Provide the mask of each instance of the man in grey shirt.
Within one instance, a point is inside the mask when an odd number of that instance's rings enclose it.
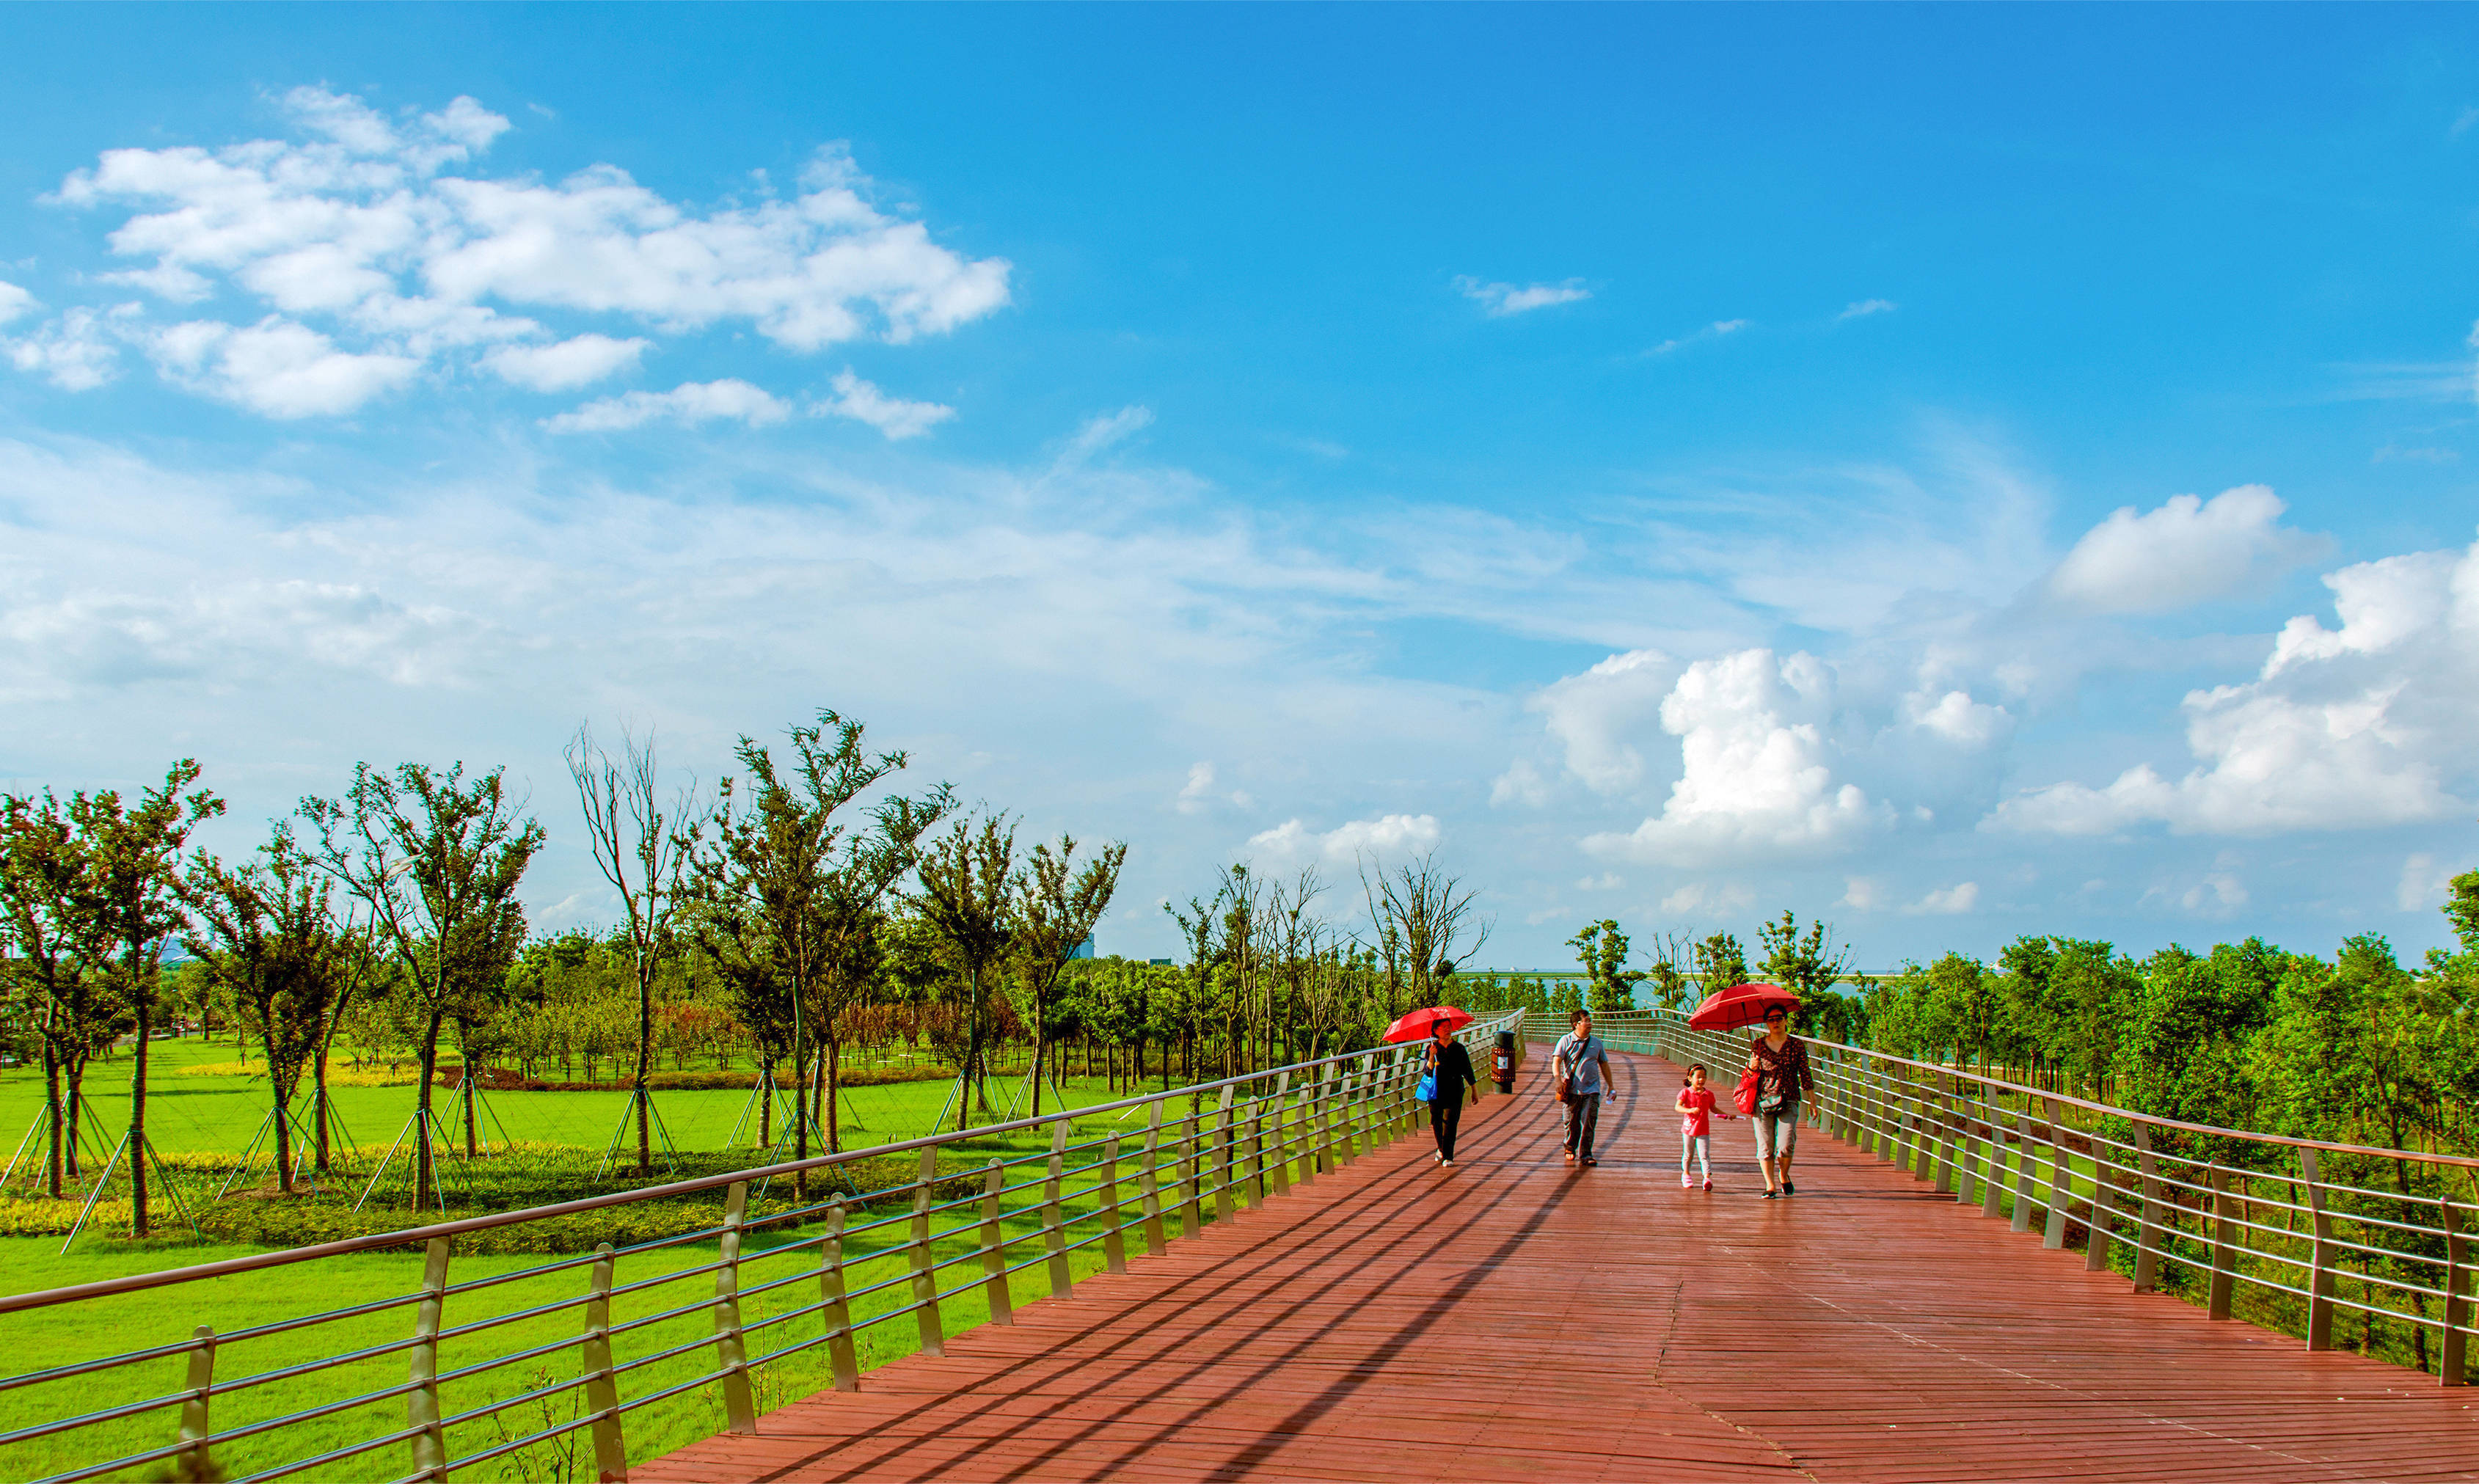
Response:
[[[1571,1013],[1572,1032],[1558,1042],[1553,1054],[1553,1075],[1564,1098],[1566,1164],[1592,1166],[1597,1164],[1593,1152],[1599,1104],[1614,1083],[1603,1043],[1594,1035],[1589,1011],[1579,1009]]]

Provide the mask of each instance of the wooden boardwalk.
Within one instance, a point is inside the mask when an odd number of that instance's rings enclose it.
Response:
[[[911,1357],[866,1373],[859,1394],[825,1394],[766,1416],[757,1438],[716,1438],[631,1471],[637,1481],[1387,1479],[1584,1480],[2479,1480],[2479,1389],[2444,1390],[2415,1372],[2301,1343],[2083,1270],[2080,1253],[2051,1252],[1812,1129],[1802,1136],[1794,1199],[1763,1202],[1746,1122],[1717,1124],[1715,1192],[1680,1190],[1671,1067],[1629,1056],[1603,1121],[1603,1163],[1580,1173],[1564,1165],[1546,1080],[1467,1111],[1457,1168],[1437,1169],[1425,1132],[1111,1276],[950,1340],[946,1358]]]

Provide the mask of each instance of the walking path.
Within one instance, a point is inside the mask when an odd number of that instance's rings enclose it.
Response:
[[[1714,1193],[1679,1190],[1674,1068],[1650,1058],[1613,1055],[1621,1098],[1602,1113],[1603,1163],[1580,1173],[1563,1164],[1544,1047],[1535,1049],[1522,1092],[1467,1110],[1457,1168],[1438,1170],[1424,1131],[1108,1277],[948,1341],[946,1358],[912,1357],[865,1373],[858,1394],[825,1394],[765,1416],[759,1437],[718,1437],[630,1471],[637,1481],[1391,1479],[1573,1481],[1815,1480],[2479,1480],[2479,1388],[2444,1391],[2415,1371],[2302,1344],[2093,1272],[1812,1129],[1802,1133],[1794,1199],[1763,1202],[1746,1122],[1716,1123]]]

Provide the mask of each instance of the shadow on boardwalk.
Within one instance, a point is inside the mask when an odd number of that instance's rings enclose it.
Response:
[[[866,1373],[859,1394],[826,1394],[768,1414],[756,1438],[716,1438],[631,1471],[637,1481],[1383,1479],[1578,1480],[2479,1479],[2479,1390],[2442,1391],[2417,1373],[2292,1342],[2083,1270],[2080,1254],[2050,1252],[1811,1129],[1800,1148],[1797,1198],[1763,1202],[1746,1123],[1716,1123],[1714,1192],[1679,1189],[1674,1068],[1650,1058],[1618,1056],[1621,1098],[1602,1115],[1603,1164],[1580,1174],[1565,1166],[1546,1078],[1467,1112],[1457,1168],[1436,1169],[1424,1132],[1110,1276],[948,1341],[946,1358],[909,1357]]]

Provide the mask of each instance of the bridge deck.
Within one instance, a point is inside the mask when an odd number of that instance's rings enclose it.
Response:
[[[1603,1164],[1578,1174],[1563,1164],[1546,1079],[1468,1111],[1457,1169],[1436,1169],[1423,1133],[1109,1277],[949,1341],[947,1358],[911,1357],[867,1373],[859,1394],[826,1394],[768,1415],[757,1438],[716,1438],[632,1471],[647,1481],[1373,1479],[1700,1480],[2255,1480],[2479,1479],[2479,1390],[2443,1391],[2415,1373],[2227,1321],[2097,1273],[1811,1130],[1800,1150],[1796,1198],[1763,1202],[1746,1123],[1717,1124],[1715,1192],[1678,1189],[1673,1069],[1630,1056],[1603,1123]]]

